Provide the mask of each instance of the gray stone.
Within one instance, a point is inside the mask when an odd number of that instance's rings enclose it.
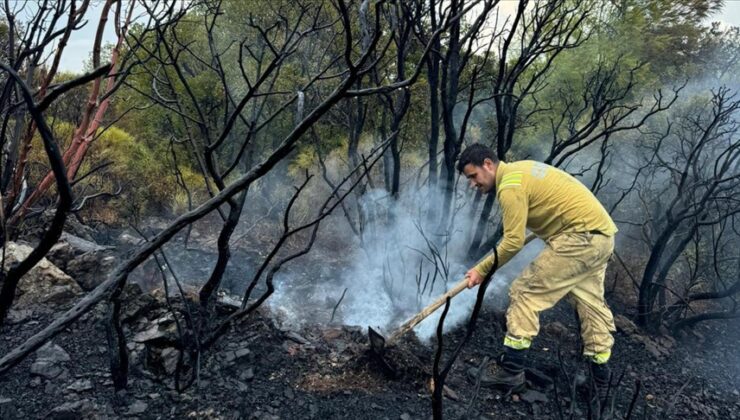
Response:
[[[55,395],[60,392],[60,387],[55,383],[51,381],[47,381],[45,386],[44,389],[44,393],[48,395]],[[57,381],[63,380],[62,376],[60,375],[57,380],[59,380]]]
[[[165,370],[169,374],[173,374],[176,370],[179,357],[179,350],[171,347],[166,347],[168,348],[163,349],[161,354],[162,364]]]
[[[127,415],[138,415],[142,414],[147,411],[148,405],[148,404],[140,400],[135,400],[128,408]]]
[[[86,391],[92,390],[93,386],[92,381],[88,379],[79,379],[67,387],[66,389],[72,391],[79,393]]]
[[[55,305],[60,305],[69,302],[77,296],[77,293],[73,287],[69,285],[55,285],[49,290],[45,297],[44,302]]]
[[[248,385],[245,383],[241,381],[236,381],[237,386],[239,391],[245,393],[243,392],[247,392],[249,389]]]
[[[24,308],[33,306],[40,303],[59,303],[54,300],[66,297],[75,296],[83,291],[78,284],[69,276],[47,259],[43,257],[20,281],[18,285],[17,300],[15,306]],[[5,269],[27,258],[33,250],[31,246],[9,242],[6,247]],[[50,294],[55,299],[49,300]],[[59,286],[63,287],[53,290],[53,289]]]
[[[287,338],[297,343],[302,344],[310,344],[310,341],[298,334],[292,331],[289,331],[286,335]]]
[[[96,287],[105,280],[107,274],[113,266],[115,259],[111,260],[104,260],[103,255],[99,252],[89,252],[79,256],[68,262],[66,272],[73,276],[82,289],[89,291]]]
[[[49,342],[43,346],[36,351],[37,360],[41,361],[42,360],[52,362],[66,362],[71,360],[70,356],[63,348],[53,342]]]
[[[247,348],[243,348],[235,351],[235,356],[237,359],[248,355],[252,352]]]
[[[253,368],[250,367],[241,373],[239,377],[241,380],[245,380],[250,381],[255,377]]]
[[[76,254],[82,254],[92,252],[96,252],[108,250],[113,249],[113,247],[100,245],[92,241],[87,240],[71,234],[65,232],[61,234],[60,241],[66,242],[74,250]]]
[[[236,355],[235,352],[231,351],[226,351],[222,353],[223,360],[224,359],[227,363],[233,361],[236,359]]]
[[[84,418],[94,418],[97,412],[96,408],[89,400],[85,399],[84,400],[72,401],[68,402],[56,407],[48,414],[47,418],[59,420],[64,419],[64,420]]]
[[[144,331],[137,333],[132,340],[138,343],[143,343],[160,340],[164,340],[170,335],[171,331],[166,328],[160,328],[160,325],[153,325],[153,326]]]
[[[24,309],[20,310],[10,310],[8,316],[8,320],[7,318],[9,324],[20,324],[33,317],[34,313],[32,309]]]
[[[52,362],[46,361],[37,361],[32,364],[31,369],[31,374],[34,375],[41,376],[48,379],[52,379],[58,377],[62,373],[63,369],[57,364]]]
[[[530,389],[527,389],[524,393],[520,394],[522,400],[531,404],[539,402],[545,403],[549,401],[546,395],[538,391]]]
[[[411,418],[410,414],[406,413],[404,413],[400,415],[400,420],[410,420]]]
[[[144,242],[144,239],[132,235],[124,232],[118,237],[118,241],[124,244],[129,245],[135,246],[140,244]]]
[[[544,325],[546,326],[542,329],[548,334],[560,338],[566,337],[568,334],[568,328],[560,322],[556,321]]]

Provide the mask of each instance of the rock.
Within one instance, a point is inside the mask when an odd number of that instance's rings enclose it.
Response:
[[[310,344],[310,341],[298,334],[292,331],[288,331],[286,335],[287,338],[299,344],[304,344],[302,345]]]
[[[18,285],[17,297],[15,306],[24,308],[33,306],[41,303],[54,305],[65,303],[64,299],[70,299],[83,292],[75,281],[47,259],[43,257],[20,281]],[[9,242],[6,247],[6,260],[4,268],[6,270],[13,265],[27,258],[33,249],[27,245]]]
[[[93,383],[88,379],[79,379],[67,387],[66,389],[72,391],[79,393],[93,389]]]
[[[148,404],[140,400],[135,400],[132,404],[128,406],[127,415],[139,415],[145,413],[148,407]]]
[[[140,317],[148,313],[159,306],[159,302],[153,295],[143,292],[140,285],[130,282],[125,286],[122,298],[122,301],[128,302],[127,303],[122,314],[122,322],[131,322]]]
[[[662,358],[664,355],[663,351],[654,343],[650,340],[645,339],[643,342],[644,345],[646,350],[652,355],[656,358]]]
[[[32,318],[34,314],[33,310],[29,309],[16,310],[10,309],[8,316],[8,320],[7,318],[9,324],[20,324]]]
[[[402,413],[400,416],[400,420],[411,420],[411,418],[410,414],[406,413]]]
[[[235,353],[235,357],[238,359],[246,356],[250,354],[252,352],[247,348],[241,348],[243,349],[236,350]]]
[[[61,420],[66,420],[84,418],[96,418],[97,411],[94,405],[89,400],[86,399],[82,400],[68,402],[56,407],[48,414],[47,418]]]
[[[236,359],[236,355],[234,351],[224,351],[226,352],[222,352],[221,356],[225,362],[229,363],[234,361]]]
[[[75,258],[76,254],[73,248],[68,242],[60,241],[52,247],[49,251],[46,256],[51,262],[62,270],[66,272],[67,263]]]
[[[532,389],[528,389],[520,395],[522,400],[531,404],[539,402],[543,403],[547,403],[548,399],[546,395],[541,392]]]
[[[107,273],[112,269],[115,262],[115,258],[107,256],[100,252],[88,252],[77,257],[68,263],[66,272],[75,278],[77,282],[84,290],[88,291],[93,289],[103,282],[106,278]]]
[[[443,388],[443,395],[450,399],[454,401],[459,401],[460,399],[459,395],[454,391],[446,385],[444,385]]]
[[[617,315],[615,318],[615,324],[618,330],[629,336],[631,340],[637,343],[641,343],[650,354],[656,358],[662,358],[670,354],[672,349],[676,343],[672,337],[664,336],[653,338],[647,335],[642,334],[641,330],[633,322],[622,315]]]
[[[112,247],[102,246],[91,240],[85,239],[67,232],[63,232],[58,242],[50,250],[46,256],[51,262],[61,269],[74,277],[76,273],[70,273],[68,270],[68,263],[85,254],[101,254],[106,251],[114,249]],[[104,258],[102,254],[100,258]]]
[[[17,414],[15,408],[15,406],[12,399],[3,397],[0,397],[0,418],[5,419],[16,418]]]
[[[68,353],[61,347],[57,345],[52,342],[48,342],[43,346],[36,351],[37,360],[42,361],[59,362],[63,362],[70,361],[71,359]]]
[[[45,302],[56,306],[61,305],[73,299],[77,296],[78,292],[76,292],[74,288],[69,285],[59,285],[55,286],[52,286],[48,293],[46,295],[44,301]]]
[[[567,327],[560,322],[555,321],[545,325],[543,329],[546,333],[559,338],[567,337],[569,331]]]
[[[322,331],[322,335],[323,339],[327,341],[331,341],[336,339],[340,337],[343,333],[343,330],[340,328],[329,328]]]
[[[241,373],[239,377],[241,380],[245,380],[249,381],[253,379],[255,375],[254,374],[254,369],[250,367]]]
[[[639,334],[640,330],[634,322],[622,315],[618,313],[614,318],[615,325],[618,330],[628,335]]]
[[[73,249],[75,254],[78,255],[86,253],[110,250],[114,249],[113,247],[100,245],[93,241],[76,236],[67,232],[63,232],[60,238],[60,242],[63,242],[67,244]]]
[[[125,245],[132,246],[136,246],[144,242],[144,239],[132,235],[128,233],[124,232],[118,238],[118,242],[119,242]]]
[[[180,351],[172,347],[168,347],[163,349],[161,353],[162,364],[166,372],[170,375],[174,373],[177,367]]]
[[[174,344],[176,340],[175,333],[176,333],[176,329],[174,325],[170,326],[162,325],[156,323],[149,328],[134,335],[133,341],[139,343],[149,343],[153,342],[165,344]]]
[[[240,392],[247,392],[249,389],[248,385],[245,383],[241,381],[236,381],[237,387]]]
[[[41,376],[48,379],[52,379],[58,377],[62,373],[63,369],[57,364],[52,362],[46,361],[37,361],[32,364],[31,369],[31,374],[34,375]]]

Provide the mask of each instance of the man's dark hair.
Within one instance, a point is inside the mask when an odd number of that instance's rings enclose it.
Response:
[[[476,143],[469,146],[460,154],[456,168],[457,168],[458,172],[462,173],[465,166],[469,164],[472,164],[476,166],[482,166],[485,159],[489,159],[494,163],[498,163],[498,159],[492,149],[479,143]]]

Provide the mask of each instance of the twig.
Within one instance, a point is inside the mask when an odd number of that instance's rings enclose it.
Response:
[[[470,418],[469,414],[471,409],[479,394],[481,386],[481,380],[484,370],[488,364],[490,359],[488,356],[485,356],[478,369],[478,373],[476,377],[476,381],[474,389],[473,394],[467,407],[463,418]]]
[[[691,376],[681,387],[678,391],[673,397],[671,402],[668,407],[666,411],[666,418],[671,418],[674,409],[679,397],[680,397],[686,387],[690,384],[692,380]]]
[[[631,416],[641,389],[641,383],[640,379],[636,379],[635,385],[636,384],[635,390],[631,401],[629,407],[625,416],[625,420],[629,420]]]
[[[447,315],[449,308],[451,299],[447,296],[444,308],[439,321],[436,332],[437,342],[437,347],[434,360],[433,369],[433,376],[432,383],[433,387],[432,398],[433,416],[434,420],[441,420],[443,417],[443,407],[442,403],[444,384],[444,368],[442,373],[439,368],[443,349],[443,333],[444,321]]]
[[[343,300],[348,289],[349,288],[345,288],[340,298],[337,303],[334,307],[331,315],[330,322],[330,323],[333,322],[337,309]]]
[[[442,334],[445,317],[449,304],[449,298],[447,298],[447,304],[437,326],[438,342],[437,356],[435,357],[433,369],[434,393],[433,392],[432,403],[433,413],[435,420],[441,420],[442,416],[442,392],[446,378],[465,344],[469,341],[475,328],[482,306],[486,290],[495,272],[497,271],[499,258],[495,247],[493,251],[494,262],[490,272],[485,277],[483,281],[479,286],[474,307],[472,313],[466,326],[466,331],[465,335],[454,350],[445,364],[444,368],[440,370],[439,367],[443,345],[442,340]],[[433,395],[439,391],[439,399]]]

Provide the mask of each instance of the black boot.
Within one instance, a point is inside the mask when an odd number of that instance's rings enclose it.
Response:
[[[498,388],[509,393],[514,393],[523,391],[526,386],[524,369],[525,361],[525,350],[517,350],[506,347],[505,350],[499,357],[496,364],[491,366],[480,374],[477,369],[473,369],[469,372],[475,381],[480,377],[481,385]]]
[[[593,387],[593,397],[597,400],[600,411],[604,412],[610,393],[613,393],[610,387],[611,372],[607,364],[599,364],[590,362],[589,365],[591,380]]]

